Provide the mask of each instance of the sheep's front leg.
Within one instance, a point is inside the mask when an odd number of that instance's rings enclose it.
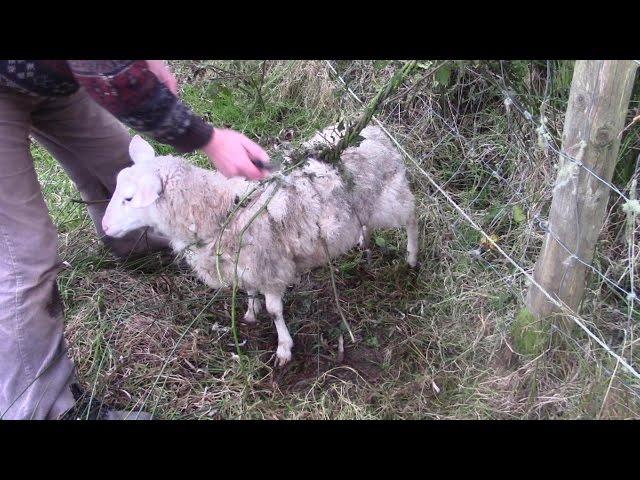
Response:
[[[370,244],[371,232],[371,228],[365,225],[363,225],[361,229],[361,234],[358,242],[359,246],[363,251],[368,265],[371,266],[371,253]]]
[[[262,306],[260,298],[258,296],[258,292],[254,290],[248,290],[248,307],[243,319],[244,323],[253,324],[257,322],[257,316],[261,310]]]
[[[361,232],[358,243],[360,248],[364,250],[368,250],[370,248],[371,228],[365,225],[364,224],[361,228]]]
[[[265,296],[266,309],[273,318],[277,330],[278,338],[278,347],[276,353],[276,366],[282,366],[291,360],[292,355],[291,350],[293,345],[293,341],[286,326],[283,315],[282,295],[266,293]]]

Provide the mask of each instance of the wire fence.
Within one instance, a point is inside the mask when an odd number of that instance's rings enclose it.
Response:
[[[628,310],[625,316],[627,323],[624,329],[625,337],[621,345],[614,347],[608,344],[592,321],[588,320],[569,307],[556,296],[548,291],[534,279],[530,267],[526,268],[513,258],[494,237],[475,221],[469,213],[455,201],[451,194],[445,189],[447,181],[440,185],[433,175],[426,171],[422,163],[411,155],[379,119],[374,117],[374,121],[380,126],[415,168],[462,218],[483,236],[485,240],[534,286],[541,290],[546,298],[565,313],[584,333],[616,361],[615,372],[620,364],[633,377],[640,380],[640,374],[634,366],[633,352],[635,324],[634,319],[634,304],[639,301],[635,290],[637,226],[635,217],[637,209],[634,208],[637,203],[635,192],[639,172],[636,168],[631,179],[627,185],[619,187],[604,179],[583,163],[581,158],[585,145],[579,145],[571,150],[577,151],[573,156],[558,146],[555,136],[547,126],[547,119],[544,114],[534,115],[522,104],[501,75],[491,72],[487,77],[502,91],[506,113],[515,112],[530,126],[529,134],[533,137],[537,136],[540,144],[554,154],[573,163],[617,195],[624,203],[613,201],[613,207],[624,211],[628,220],[627,284],[622,283],[622,278],[615,280],[591,263],[586,262],[563,242],[549,226],[548,220],[531,209],[533,218],[544,233],[548,233],[573,259],[582,264],[615,291],[626,304]],[[330,61],[326,61],[327,67],[340,83],[359,104],[363,102],[342,77]],[[515,190],[510,182],[491,167],[491,176],[500,180],[503,185],[517,196],[524,197],[523,192]],[[440,114],[434,111],[434,115],[439,117],[452,136],[456,137],[461,134]],[[540,105],[545,105],[548,101],[548,87]],[[533,150],[526,147],[525,152],[529,153]],[[532,163],[537,162],[536,158],[531,158]],[[634,61],[640,65],[640,61]]]

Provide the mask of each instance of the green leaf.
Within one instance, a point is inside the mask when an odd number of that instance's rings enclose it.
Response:
[[[447,65],[444,65],[438,69],[435,74],[435,79],[438,85],[442,85],[443,87],[447,87],[449,83],[451,74],[451,67]]]
[[[376,236],[375,238],[375,242],[377,246],[382,247],[386,246],[386,242],[384,238],[379,236]]]
[[[526,221],[526,216],[524,212],[520,206],[516,205],[514,205],[513,210],[513,217],[515,222],[519,224],[521,224]]]

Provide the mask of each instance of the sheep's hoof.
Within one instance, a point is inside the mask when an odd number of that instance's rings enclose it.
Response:
[[[242,320],[243,325],[244,324],[250,325],[254,325],[257,323],[257,319],[255,315],[256,314],[251,313],[251,314],[247,312],[244,316]]]
[[[417,261],[412,262],[408,262],[408,264],[410,271],[416,273],[416,274],[421,270],[422,266],[422,262],[420,262],[416,260]]]
[[[275,363],[276,367],[282,367],[290,361],[292,357],[291,349],[292,345],[291,343],[283,343],[278,346],[276,353],[276,358]]]
[[[419,269],[420,265],[420,263],[416,257],[413,257],[409,255],[407,255],[406,260],[409,266],[410,267],[415,270]]]

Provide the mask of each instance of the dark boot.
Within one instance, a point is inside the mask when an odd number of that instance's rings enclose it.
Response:
[[[136,411],[116,410],[109,407],[99,400],[94,398],[90,399],[87,393],[77,384],[71,384],[71,390],[77,403],[59,418],[61,420],[153,420],[153,415],[146,412]]]

